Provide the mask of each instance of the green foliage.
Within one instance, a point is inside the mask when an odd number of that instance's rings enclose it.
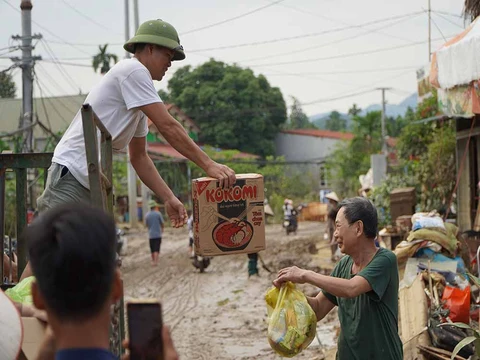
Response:
[[[118,58],[116,54],[107,53],[107,50],[108,44],[102,45],[104,46],[99,45],[99,53],[93,57],[92,62],[92,66],[95,72],[100,68],[100,72],[102,75],[107,73],[110,69],[110,65],[113,60],[114,64],[118,62]]]
[[[397,188],[410,187],[415,187],[417,190],[417,199],[420,194],[420,186],[418,186],[415,177],[410,173],[398,173],[394,174],[389,174],[380,186],[375,187],[369,195],[370,198],[377,208],[379,217],[378,218],[380,227],[384,227],[391,224],[392,220],[390,214],[390,195],[391,191]]]
[[[326,119],[325,128],[326,130],[337,131],[346,131],[347,129],[347,120],[344,118],[342,116],[338,111],[332,111],[329,116],[327,120]]]
[[[16,237],[16,183],[15,176],[13,172],[6,172],[5,189],[5,235],[12,237]]]
[[[160,89],[159,91],[158,89],[158,94],[161,99],[164,103],[171,103],[170,96],[168,92],[162,89]]]
[[[113,183],[113,190],[116,197],[124,196],[128,195],[128,184],[127,165],[127,161],[126,156],[121,156],[123,157],[114,158],[112,165],[113,169],[112,179]]]
[[[292,129],[314,129],[317,127],[310,122],[308,116],[304,113],[300,103],[297,98],[292,96],[293,103],[291,107],[291,110],[289,118],[289,122],[288,127]]]
[[[381,146],[381,135],[380,112],[377,111],[368,113],[364,116],[355,115],[352,119],[352,131],[355,137],[350,141],[339,144],[326,163],[326,165],[329,175],[329,182],[334,190],[342,197],[346,197],[355,196],[360,187],[359,176],[366,173],[370,167],[370,155],[380,152]]]
[[[178,106],[199,125],[202,130],[200,137],[201,142],[224,148],[235,149],[264,156],[274,154],[274,138],[281,127],[286,121],[286,104],[279,89],[271,86],[263,75],[255,76],[252,70],[240,68],[236,65],[229,65],[212,59],[194,69],[188,66],[178,69],[168,83],[170,101]]]
[[[0,98],[15,98],[16,88],[15,81],[14,83],[12,75],[6,72],[0,72]]]

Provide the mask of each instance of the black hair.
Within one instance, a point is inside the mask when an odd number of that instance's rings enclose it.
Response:
[[[168,48],[156,44],[142,43],[136,43],[134,44],[133,45],[133,52],[134,54],[142,52],[148,45],[152,45],[159,49],[165,48],[168,49]]]
[[[37,281],[39,290],[47,306],[60,319],[68,321],[89,319],[97,315],[109,297],[113,285],[116,266],[116,228],[113,219],[100,208],[95,208],[85,204],[76,203],[61,205],[41,214],[23,233],[23,240],[28,242],[28,250],[33,273]]]
[[[146,43],[136,43],[134,44],[133,45],[133,53],[138,53],[143,51],[148,44]]]
[[[339,203],[339,209],[344,207],[344,214],[346,219],[350,225],[357,221],[362,221],[365,236],[372,239],[377,236],[378,218],[377,210],[371,201],[365,198],[361,197],[356,197],[352,198],[346,199]]]

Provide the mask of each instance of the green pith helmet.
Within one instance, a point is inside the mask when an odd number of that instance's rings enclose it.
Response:
[[[159,45],[175,51],[175,53],[172,60],[181,60],[185,59],[185,54],[182,46],[181,46],[177,31],[172,25],[162,20],[159,19],[155,20],[150,20],[143,23],[140,26],[137,30],[135,36],[124,44],[124,49],[130,53],[134,53],[135,44],[142,43]]]

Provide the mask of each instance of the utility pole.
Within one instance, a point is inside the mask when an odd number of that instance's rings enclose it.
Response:
[[[129,12],[129,0],[124,0],[125,22],[125,41],[128,41],[130,38],[130,25],[129,21],[130,17]],[[126,51],[125,56],[125,58],[130,58],[130,53]]]
[[[129,219],[130,226],[134,227],[138,224],[137,207],[137,175],[131,163],[130,158],[129,151],[127,147],[127,169],[128,191],[128,197]],[[129,0],[124,0],[125,20],[125,43],[130,39],[130,19],[129,4]],[[130,58],[130,53],[126,51],[125,58]]]
[[[134,12],[134,23],[135,33],[138,28],[139,26],[139,13],[138,0],[133,0]]]
[[[386,113],[386,107],[385,92],[386,90],[390,90],[390,88],[380,88],[377,90],[381,90],[382,94],[382,102],[381,123],[382,143],[382,153],[387,156],[387,146],[386,141],[387,133],[385,121]]]
[[[11,59],[16,65],[22,69],[22,114],[19,123],[19,129],[23,129],[23,139],[22,146],[20,150],[23,153],[34,153],[33,144],[33,70],[35,61],[42,58],[39,56],[32,56],[32,39],[40,39],[43,37],[39,34],[32,35],[32,22],[31,13],[33,6],[30,0],[22,0],[20,6],[21,12],[22,36],[16,35],[12,36],[13,40],[21,41],[22,58],[12,57]],[[36,195],[34,186],[27,186],[30,206],[34,207]],[[27,181],[33,181],[35,177],[35,169],[27,169]]]
[[[22,55],[21,59],[17,57],[11,58],[22,70],[22,116],[20,120],[19,128],[24,128],[24,140],[21,152],[26,153],[33,152],[33,130],[32,126],[33,120],[33,69],[35,60],[40,60],[41,56],[36,56],[32,57],[32,39],[41,39],[42,36],[38,34],[32,36],[31,13],[33,6],[30,0],[22,0],[20,7],[21,11],[22,32],[22,36],[16,35],[11,38],[15,40],[21,40],[21,45]]]
[[[431,53],[432,55],[431,48],[431,0],[428,0],[428,55],[429,63],[431,60]]]

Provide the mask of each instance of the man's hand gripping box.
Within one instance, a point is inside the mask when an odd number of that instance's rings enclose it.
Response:
[[[238,174],[236,184],[228,189],[220,189],[218,180],[211,178],[201,178],[193,180],[192,188],[193,202],[194,236],[195,254],[203,256],[210,256],[245,253],[254,253],[265,249],[264,185],[262,175],[256,174]]]

